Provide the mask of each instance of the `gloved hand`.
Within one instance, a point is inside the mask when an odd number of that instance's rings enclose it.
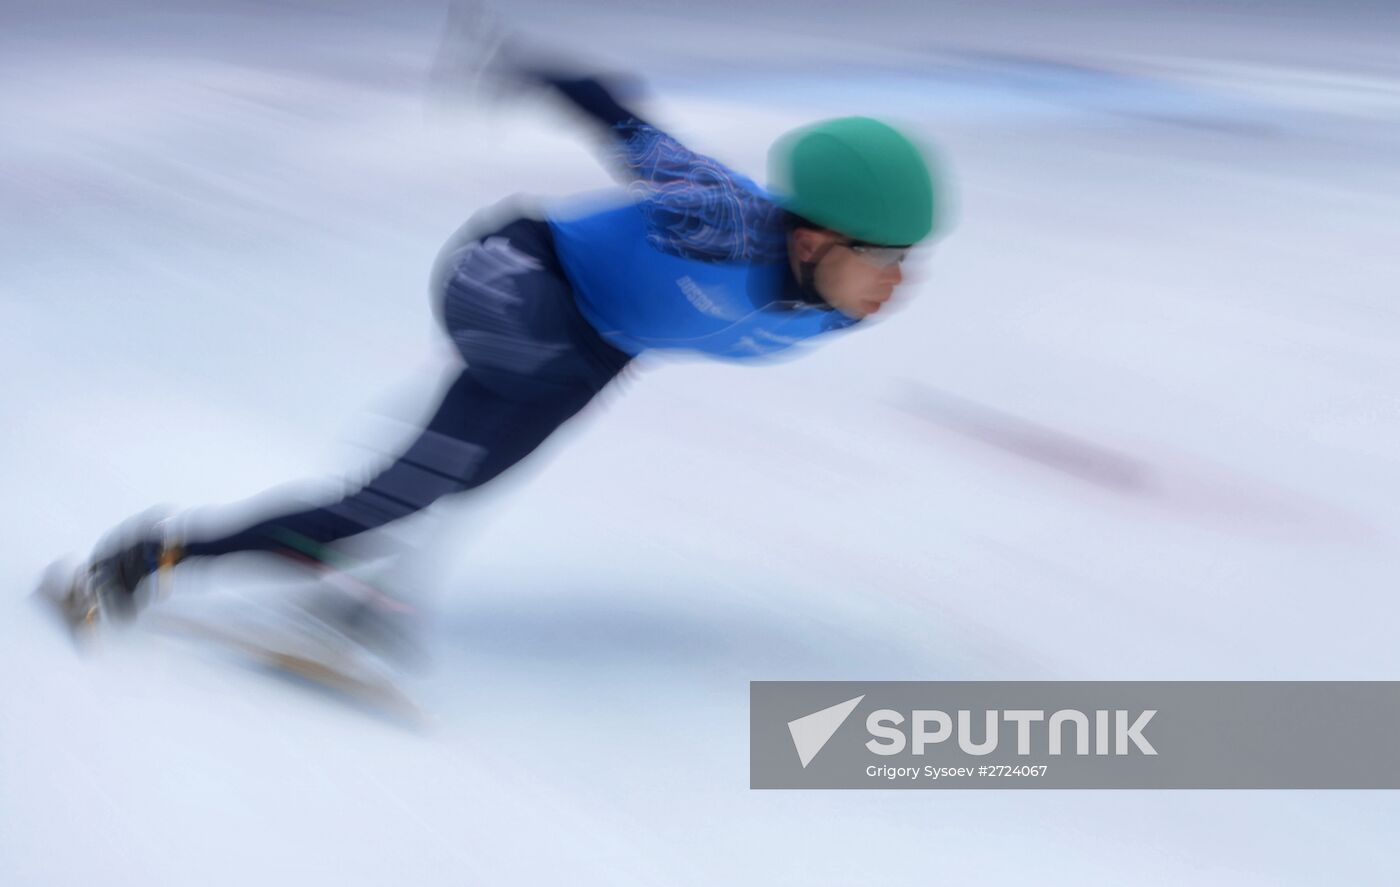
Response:
[[[431,103],[443,109],[499,104],[541,89],[542,83],[530,73],[537,66],[528,60],[531,54],[520,37],[480,0],[457,0],[450,4],[440,43],[429,72],[428,92]]]

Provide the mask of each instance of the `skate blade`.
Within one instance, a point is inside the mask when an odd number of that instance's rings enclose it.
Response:
[[[316,650],[296,650],[296,646],[311,647],[304,638],[299,645],[286,639],[259,638],[250,630],[239,630],[193,617],[164,613],[151,620],[152,627],[163,633],[211,643],[277,675],[294,679],[301,686],[324,691],[342,700],[364,706],[375,712],[414,727],[426,726],[428,719],[422,709],[389,677],[354,661],[353,656],[338,652],[328,645]]]

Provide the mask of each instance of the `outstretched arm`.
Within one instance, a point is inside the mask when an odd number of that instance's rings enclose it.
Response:
[[[607,156],[616,177],[642,198],[641,209],[648,222],[648,240],[661,251],[708,261],[776,261],[785,256],[786,244],[780,211],[753,184],[710,157],[694,152],[626,107],[600,79],[535,72],[531,74],[608,132]]]
[[[507,93],[524,88],[544,88],[559,96],[606,133],[605,156],[613,176],[631,190],[647,222],[647,240],[660,251],[707,261],[773,262],[786,258],[786,240],[782,212],[754,183],[710,157],[692,151],[625,105],[615,90],[599,77],[576,74],[552,55],[541,54],[509,33],[483,9],[468,3],[452,15],[434,70],[434,82],[440,89],[473,81],[479,98],[484,92]]]
[[[622,127],[648,125],[639,115],[622,105],[614,93],[599,78],[590,76],[570,76],[540,70],[528,72],[528,76],[558,93],[580,111],[599,124],[610,129]]]
[[[691,151],[673,137],[656,127],[622,104],[613,90],[598,77],[565,75],[546,71],[532,70],[527,76],[558,94],[589,119],[603,128],[608,136],[607,157],[615,166],[614,173],[623,184],[664,189],[684,184],[712,187],[733,181],[735,176],[715,160]]]

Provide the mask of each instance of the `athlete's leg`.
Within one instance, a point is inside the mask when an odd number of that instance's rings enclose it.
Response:
[[[595,392],[585,386],[561,390],[544,399],[515,400],[486,387],[465,369],[450,387],[426,428],[401,456],[354,493],[325,506],[273,516],[237,532],[216,539],[185,542],[183,556],[200,557],[256,550],[307,554],[309,550],[371,530],[424,509],[443,496],[480,486],[525,457],[588,402]]]
[[[480,486],[524,458],[602,389],[626,362],[626,356],[606,345],[579,315],[569,286],[559,270],[542,223],[520,221],[464,247],[447,282],[442,314],[448,332],[467,362],[420,436],[400,457],[354,493],[325,506],[273,516],[225,537],[186,542],[182,555],[197,557],[253,550],[303,553],[419,512],[443,496]]]
[[[321,507],[268,516],[241,530],[218,538],[171,540],[150,536],[138,540],[111,558],[118,563],[116,585],[129,594],[140,579],[157,568],[190,557],[206,557],[242,551],[265,551],[316,557],[322,546],[381,526],[421,510],[443,496],[480,486],[521,460],[600,392],[627,362],[628,356],[606,344],[579,313],[570,287],[553,253],[547,225],[522,219],[462,248],[454,258],[442,305],[446,329],[467,363],[422,433],[401,456],[354,493]]]

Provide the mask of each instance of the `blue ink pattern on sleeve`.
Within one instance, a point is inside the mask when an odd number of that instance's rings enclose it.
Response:
[[[755,264],[782,261],[787,255],[783,211],[751,182],[712,158],[693,152],[661,130],[634,119],[615,124],[614,154],[627,173],[630,194],[636,199],[647,223],[647,242],[664,253],[707,262]]]

